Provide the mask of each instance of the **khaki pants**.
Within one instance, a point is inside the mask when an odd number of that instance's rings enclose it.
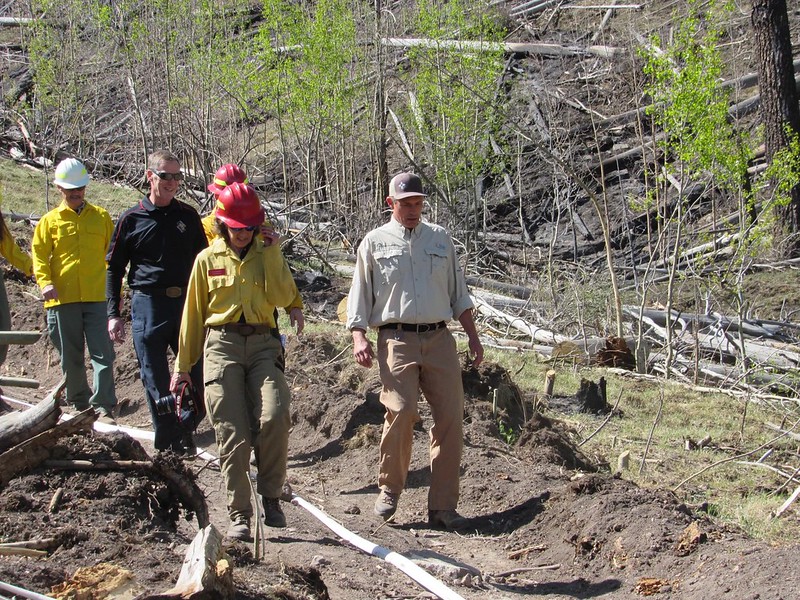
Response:
[[[429,431],[431,478],[428,500],[428,510],[441,510],[456,509],[459,497],[459,473],[463,442],[463,420],[464,398],[460,364],[457,356],[455,340],[449,331],[445,328],[422,334],[393,330],[380,330],[378,338],[378,359],[383,387],[380,398],[386,409],[380,452],[379,487],[397,494],[404,490],[411,457],[414,423],[419,420],[418,405],[421,390],[431,408],[433,424]]]
[[[205,396],[209,419],[214,427],[220,460],[220,465],[226,489],[229,515],[233,519],[239,516],[250,518],[253,514],[249,479],[251,447],[254,448],[257,464],[257,491],[265,498],[279,498],[286,476],[290,419],[290,393],[283,374],[275,364],[282,350],[279,340],[268,333],[245,336],[235,333],[211,329],[207,336],[204,357]]]

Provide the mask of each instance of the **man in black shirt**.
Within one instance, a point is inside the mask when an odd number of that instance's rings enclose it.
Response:
[[[124,322],[121,316],[121,285],[127,267],[127,280],[130,290],[133,340],[154,428],[156,449],[195,454],[195,449],[190,430],[184,427],[175,414],[170,389],[171,372],[167,356],[168,347],[177,354],[180,325],[187,283],[196,256],[207,244],[200,217],[194,208],[174,198],[183,177],[178,158],[166,150],[159,150],[149,155],[146,176],[150,186],[150,194],[122,214],[116,224],[106,258],[108,264],[106,290],[109,335],[116,342],[123,341],[125,333]],[[190,372],[196,390],[202,391],[202,360]]]

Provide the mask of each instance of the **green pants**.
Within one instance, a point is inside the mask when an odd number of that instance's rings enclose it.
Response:
[[[61,367],[66,379],[67,401],[81,411],[91,405],[109,413],[117,403],[113,372],[113,363],[116,355],[108,332],[105,302],[88,302],[86,303],[69,303],[52,307],[47,310],[47,323],[50,337],[61,358]],[[93,394],[87,383],[85,360],[85,348],[88,348],[93,370]]]
[[[229,516],[233,519],[239,516],[250,518],[253,514],[249,479],[251,446],[254,450],[257,464],[257,492],[265,498],[279,498],[286,476],[290,422],[290,393],[283,374],[277,365],[282,349],[279,340],[269,333],[244,336],[238,333],[210,329],[206,341],[204,360],[205,397],[209,418],[214,428],[220,459],[220,466],[226,488]]]

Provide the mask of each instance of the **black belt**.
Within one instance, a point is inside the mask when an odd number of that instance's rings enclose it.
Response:
[[[445,321],[441,321],[436,323],[417,324],[397,323],[391,323],[382,325],[377,329],[382,330],[390,329],[394,330],[397,329],[408,332],[423,333],[437,330],[446,327]]]
[[[186,287],[172,286],[167,288],[147,287],[143,287],[135,288],[133,291],[155,296],[164,296],[172,298],[178,298],[183,296],[186,291]]]
[[[278,328],[265,324],[231,323],[209,327],[212,329],[223,331],[229,333],[236,333],[245,337],[257,334],[266,334],[268,333],[278,338],[280,334]]]

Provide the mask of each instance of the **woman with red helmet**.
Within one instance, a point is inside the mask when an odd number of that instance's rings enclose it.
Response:
[[[262,497],[265,524],[285,528],[286,520],[279,503],[286,477],[290,420],[290,392],[279,363],[282,349],[274,316],[276,307],[288,305],[299,293],[278,244],[263,245],[254,234],[264,220],[264,211],[253,187],[235,181],[224,188],[215,205],[217,239],[197,256],[189,281],[172,384],[175,391],[185,381],[192,366],[203,356],[206,407],[216,435],[230,518],[229,538],[251,540],[250,521],[254,512],[250,501],[249,460],[251,446],[255,452],[257,471],[257,491]]]
[[[248,184],[249,181],[246,174],[243,169],[236,164],[232,163],[226,163],[217,169],[214,175],[213,181],[206,187],[217,199],[224,189],[232,183],[239,183]],[[216,217],[214,209],[202,219],[203,227],[210,245],[217,236],[216,229]],[[274,230],[269,222],[265,221],[261,226],[259,232],[266,246],[279,241],[279,236]]]

